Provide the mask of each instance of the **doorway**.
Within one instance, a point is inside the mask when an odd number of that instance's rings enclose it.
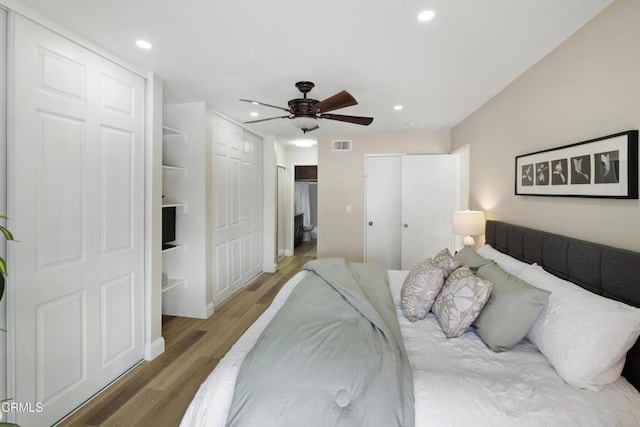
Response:
[[[294,211],[293,221],[294,237],[293,241],[294,255],[309,256],[316,256],[318,230],[317,225],[317,165],[296,165],[294,168],[294,192],[293,190],[294,201],[293,205]]]
[[[285,257],[287,229],[286,225],[287,223],[287,196],[286,192],[287,174],[286,166],[277,165],[277,224],[276,237],[277,241],[276,245],[277,251],[277,258],[278,262]]]

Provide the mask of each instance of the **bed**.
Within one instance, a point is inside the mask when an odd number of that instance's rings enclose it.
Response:
[[[401,310],[400,292],[408,271],[388,271],[387,275],[404,347],[412,370],[415,425],[461,426],[472,425],[502,426],[523,425],[629,426],[638,425],[640,412],[640,347],[635,334],[628,353],[619,363],[624,376],[606,378],[591,389],[570,385],[558,373],[568,368],[567,378],[571,381],[571,367],[562,367],[563,360],[554,359],[553,348],[546,348],[548,356],[542,354],[529,335],[508,351],[495,352],[487,347],[473,326],[456,338],[447,338],[433,312],[420,321],[409,322]],[[485,238],[489,249],[497,252],[495,263],[506,262],[515,276],[520,274],[533,282],[549,272],[561,280],[567,280],[590,292],[636,307],[640,306],[640,254],[496,221],[487,221]],[[309,272],[301,271],[283,287],[270,306],[236,343],[202,385],[184,416],[181,426],[224,426],[233,401],[237,378],[244,361],[269,323],[276,316],[292,293]],[[629,318],[632,330],[637,327],[637,312],[625,306],[623,314]],[[599,348],[610,344],[587,342],[595,360],[599,357]],[[596,326],[583,334],[575,332],[560,345],[589,335]],[[550,302],[540,317],[554,315]],[[364,425],[352,422],[341,423],[331,421],[328,425]],[[322,420],[316,420],[305,425],[323,425]],[[588,318],[597,320],[599,312]],[[540,348],[546,344],[538,337]]]

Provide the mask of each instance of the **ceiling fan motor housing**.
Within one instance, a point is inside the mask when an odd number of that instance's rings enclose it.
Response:
[[[316,110],[312,107],[319,102],[315,99],[307,98],[298,98],[298,99],[289,100],[288,104],[291,111],[294,116],[315,116]]]

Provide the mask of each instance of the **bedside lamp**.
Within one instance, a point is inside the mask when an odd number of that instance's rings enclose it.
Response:
[[[471,247],[475,245],[475,241],[472,236],[484,234],[485,217],[483,211],[457,211],[453,213],[452,229],[454,234],[465,236],[463,241],[464,247]]]

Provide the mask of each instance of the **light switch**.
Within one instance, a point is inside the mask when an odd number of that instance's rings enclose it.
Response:
[[[351,205],[347,205],[346,207],[346,211],[347,213],[351,213],[352,211],[352,207]]]

